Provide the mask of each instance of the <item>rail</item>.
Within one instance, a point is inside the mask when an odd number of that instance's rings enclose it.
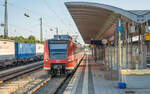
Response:
[[[0,83],[2,83],[8,80],[16,77],[23,74],[36,70],[42,68],[43,64],[42,66],[43,63],[42,62],[38,62],[36,63],[30,64],[23,66],[19,67],[6,70],[0,72]]]

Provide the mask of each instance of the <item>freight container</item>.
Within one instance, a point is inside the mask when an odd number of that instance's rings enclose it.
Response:
[[[43,55],[44,49],[44,45],[42,44],[36,44],[36,55]]]
[[[15,43],[15,53],[16,59],[24,59],[34,57],[36,54],[36,45],[35,44],[25,43]]]
[[[14,45],[14,41],[6,40],[0,40],[0,61],[3,61],[15,59],[15,52],[14,47],[15,49]]]

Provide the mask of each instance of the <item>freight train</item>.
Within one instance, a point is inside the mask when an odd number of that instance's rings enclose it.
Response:
[[[39,44],[23,43],[18,43],[10,40],[6,40],[2,39],[0,41],[0,67],[5,67],[15,65],[26,63],[28,63],[34,61],[42,60],[43,56],[44,46],[43,44]]]
[[[64,74],[72,72],[77,66],[79,63],[79,62],[84,55],[83,46],[82,48],[81,44],[78,44],[74,42],[73,41],[71,37],[67,35],[55,35],[53,39],[46,40],[44,47],[44,71],[45,69],[48,73],[53,74]]]

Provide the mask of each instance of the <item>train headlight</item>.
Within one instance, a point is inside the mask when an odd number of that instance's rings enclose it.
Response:
[[[48,59],[44,60],[47,62],[48,62]]]
[[[70,62],[73,60],[71,59],[66,60],[69,62]]]

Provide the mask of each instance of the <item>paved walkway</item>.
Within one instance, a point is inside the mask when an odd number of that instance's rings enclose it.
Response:
[[[73,77],[70,82],[64,93],[65,94],[150,94],[150,89],[118,89],[117,86],[117,81],[106,80],[104,76],[105,74],[105,69],[103,64],[101,63],[103,62],[96,62],[96,64],[90,55],[87,55],[84,60],[80,65],[78,69]]]

